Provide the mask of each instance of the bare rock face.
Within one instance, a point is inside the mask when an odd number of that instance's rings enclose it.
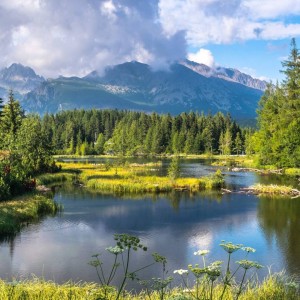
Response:
[[[215,113],[219,111],[225,113],[229,112],[233,117],[244,118],[255,118],[257,104],[266,87],[267,83],[234,69],[224,68],[211,68],[202,64],[185,60],[173,64],[166,70],[154,70],[148,65],[133,61],[109,67],[100,76],[96,70],[83,78],[73,77],[62,77],[47,80],[37,75],[31,68],[16,64],[4,69],[0,73],[0,88],[9,86],[20,93],[23,107],[30,112],[37,112],[41,114],[57,112],[61,110],[80,108],[88,109],[93,108],[100,109],[107,108],[128,109],[152,112],[177,114],[183,112],[195,111],[207,113]]]
[[[22,64],[17,64],[15,63],[10,66],[1,70],[0,71],[0,86],[5,89],[12,89],[20,94],[24,94],[34,89],[40,85],[40,84],[46,80],[42,77],[36,74],[32,68],[23,66]]]

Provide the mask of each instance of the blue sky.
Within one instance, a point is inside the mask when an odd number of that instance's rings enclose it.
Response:
[[[237,68],[239,70],[257,78],[275,81],[277,80],[281,81],[285,76],[280,71],[282,68],[281,62],[289,56],[291,38],[284,39],[267,41],[263,40],[254,40],[223,45],[209,44],[204,47],[213,53],[215,64],[225,67]]]
[[[101,72],[108,66],[134,60],[150,64],[155,69],[165,69],[171,62],[187,58],[213,67],[222,66],[236,68],[255,77],[275,80],[284,78],[280,72],[282,60],[288,56],[291,38],[295,37],[300,46],[300,0],[294,0],[155,0],[0,0],[0,67],[6,67],[15,61],[30,66],[38,73],[46,77],[55,77],[59,75],[72,76],[83,76],[95,69]]]

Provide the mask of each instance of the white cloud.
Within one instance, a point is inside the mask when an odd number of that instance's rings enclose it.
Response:
[[[125,61],[136,60],[151,64],[166,64],[170,61],[184,58],[186,54],[186,45],[184,33],[177,31],[172,35],[165,36],[160,23],[156,21],[156,11],[149,2],[141,6],[138,1],[126,0],[29,0],[3,0],[0,4],[0,66],[6,66],[14,62],[18,62],[32,67],[39,73],[47,77],[52,77],[61,74],[68,76],[73,75],[83,75],[95,69],[102,70],[108,65],[121,63]]]
[[[154,0],[148,1],[124,0],[2,0],[0,4],[0,66],[6,66],[16,61],[32,67],[39,73],[45,76],[70,75],[83,75],[94,69],[103,70],[105,66],[121,63],[127,60],[136,60],[150,64],[157,68],[168,65],[168,63],[185,57],[187,44],[199,49],[210,43],[218,44],[255,39],[273,40],[300,35],[300,22],[295,21],[300,14],[300,0],[275,1],[271,0],[232,0],[228,1],[220,0]],[[288,22],[287,16],[293,16],[294,23]],[[207,55],[206,63],[213,63]],[[203,51],[199,58],[204,59]]]
[[[229,1],[219,0],[159,0],[159,14],[162,25],[166,34],[173,34],[178,30],[184,30],[186,33],[187,41],[194,46],[200,47],[208,43],[228,43],[252,39],[276,39],[285,38],[293,36],[300,36],[300,24],[296,23],[290,23],[276,18],[283,16],[291,16],[300,14],[300,0],[275,1],[271,0],[233,0]]]
[[[101,9],[100,7],[102,14],[103,14],[113,19],[116,19],[116,14],[115,14],[117,10],[115,5],[114,4],[112,0],[108,0],[110,1],[106,1],[101,4]]]
[[[282,1],[266,0],[263,1],[259,0],[245,0],[243,4],[249,11],[250,15],[254,18],[258,19],[259,18],[274,18],[286,15],[296,15],[300,13],[300,2],[297,0],[286,0]]]
[[[212,68],[214,68],[215,64],[214,58],[210,50],[209,50],[202,48],[197,52],[195,53],[189,53],[188,55],[188,59],[195,62],[202,64],[204,64]]]

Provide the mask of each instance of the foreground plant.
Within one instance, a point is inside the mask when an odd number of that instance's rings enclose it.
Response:
[[[166,257],[162,256],[155,252],[151,255],[153,256],[155,262],[162,265],[162,268],[161,277],[155,277],[151,279],[153,280],[141,280],[140,283],[145,289],[150,300],[151,298],[151,290],[158,291],[159,297],[160,300],[166,299],[165,298],[167,288],[173,280],[173,277],[169,276],[167,278],[168,271],[166,268],[167,261]]]
[[[117,246],[105,248],[110,254],[114,255],[114,261],[109,272],[108,272],[106,276],[102,266],[104,262],[99,259],[100,254],[96,254],[92,256],[95,260],[90,261],[89,264],[94,267],[95,267],[100,284],[104,287],[105,291],[105,295],[103,299],[106,299],[107,295],[106,291],[110,286],[114,278],[119,267],[122,266],[123,273],[123,277],[116,296],[115,300],[119,299],[121,294],[125,287],[128,279],[138,280],[137,273],[142,270],[154,264],[154,263],[144,266],[138,269],[133,271],[129,271],[131,256],[132,251],[139,251],[137,250],[147,251],[147,247],[142,244],[139,238],[128,234],[115,234],[114,237]]]
[[[245,283],[247,273],[251,268],[259,269],[263,267],[256,262],[247,259],[248,254],[255,251],[255,249],[248,247],[244,247],[240,244],[235,244],[223,241],[220,245],[228,254],[227,266],[226,267],[223,275],[221,267],[223,263],[222,261],[216,261],[208,265],[206,263],[205,257],[209,252],[209,250],[197,250],[194,254],[202,257],[202,267],[198,264],[188,266],[188,270],[176,270],[173,272],[180,275],[186,289],[190,296],[197,300],[204,299],[208,299],[212,300],[214,297],[214,287],[216,283],[219,288],[223,286],[222,290],[218,299],[222,300],[226,294],[228,287],[237,286],[237,290],[234,299],[238,300],[240,296],[247,286]],[[232,254],[240,249],[246,252],[245,259],[236,262],[238,266],[232,271],[230,267],[231,257]],[[236,280],[235,275],[240,269],[244,270],[242,278],[239,284],[236,286]],[[189,287],[188,282],[188,276],[190,273],[195,279],[195,285],[194,289]]]

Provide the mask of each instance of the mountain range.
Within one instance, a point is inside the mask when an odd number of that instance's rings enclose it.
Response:
[[[60,77],[53,79],[45,79],[41,76],[37,75],[33,69],[19,64],[13,64],[9,67],[0,70],[0,96],[6,96],[8,87],[12,89],[26,111],[38,113],[42,115],[46,113],[55,113],[62,110],[73,109],[86,109],[95,108],[99,109],[110,108],[125,109],[152,112],[177,114],[183,112],[195,111],[207,113],[215,113],[219,111],[225,113],[229,112],[234,118],[245,119],[254,118],[256,114],[257,103],[266,88],[267,83],[254,78],[235,69],[218,67],[214,69],[202,64],[186,60],[171,64],[168,70],[153,70],[149,65],[133,61],[109,67],[101,74],[95,70],[84,77]]]

